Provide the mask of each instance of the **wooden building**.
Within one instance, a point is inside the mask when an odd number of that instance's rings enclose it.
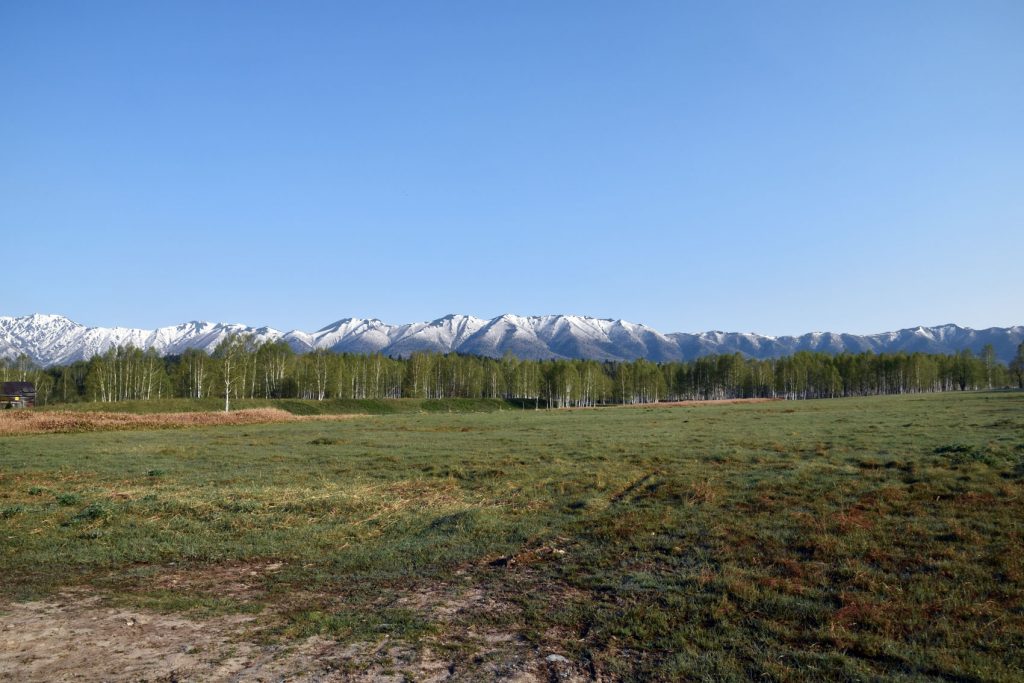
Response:
[[[30,408],[35,405],[36,395],[36,390],[33,383],[27,382],[3,382],[0,386],[0,409],[23,408]]]

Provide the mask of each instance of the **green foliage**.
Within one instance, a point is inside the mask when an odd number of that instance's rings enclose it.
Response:
[[[131,346],[119,346],[110,348],[105,354],[96,356],[89,362],[83,386],[86,397],[91,400],[104,402],[160,398],[171,394],[170,384],[166,371],[165,362],[154,349],[144,351]]]
[[[231,406],[239,408],[254,400],[280,401],[280,407],[296,414],[355,412],[382,414],[404,409],[385,405],[388,400],[402,398],[421,400],[479,399],[501,400],[541,407],[593,406],[614,403],[652,403],[667,400],[723,399],[760,397],[797,399],[929,392],[1004,387],[1014,382],[1024,389],[1024,344],[1009,367],[998,363],[991,345],[978,358],[968,350],[952,355],[914,353],[833,355],[803,352],[779,359],[755,360],[739,354],[707,356],[688,362],[655,363],[641,359],[630,362],[600,362],[592,360],[524,360],[509,356],[500,359],[452,354],[414,353],[402,360],[375,354],[338,354],[322,350],[297,355],[284,341],[257,344],[251,336],[228,336],[211,356],[196,349],[165,358],[130,347],[116,347],[84,363],[41,371],[22,358],[20,374],[42,383],[40,403],[152,401],[154,406],[171,397],[192,398],[204,409]],[[312,406],[309,402],[341,401],[332,409]],[[463,404],[462,410],[480,410],[485,404]],[[0,374],[11,374],[0,361]]]
[[[105,506],[99,503],[92,503],[77,513],[64,523],[64,525],[76,524],[77,523],[94,521],[103,518],[107,513]]]
[[[1019,388],[1024,389],[1024,342],[1018,346],[1015,356],[1009,365],[1009,372],[1014,381]]]

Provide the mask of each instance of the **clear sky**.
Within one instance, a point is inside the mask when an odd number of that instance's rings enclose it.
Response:
[[[428,320],[453,312],[477,315],[572,313],[644,322],[664,332],[718,330],[787,334],[823,330],[865,333],[950,322],[976,327],[1024,324],[1024,1],[786,2],[478,2],[116,2],[0,2],[0,246],[8,278],[0,294],[0,316],[58,312],[87,325],[161,326],[196,319],[311,330],[343,317],[375,317],[394,323]]]

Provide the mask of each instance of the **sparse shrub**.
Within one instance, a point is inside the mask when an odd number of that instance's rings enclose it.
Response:
[[[476,515],[474,511],[465,511],[441,516],[432,520],[428,527],[428,531],[440,535],[450,535],[459,532],[465,532],[473,529],[476,523]]]
[[[65,522],[64,521],[63,526],[67,526],[78,523],[98,520],[106,516],[107,512],[106,508],[101,503],[91,503]]]
[[[1011,476],[1016,479],[1024,479],[1024,461],[1020,461],[1012,470]]]
[[[713,503],[717,498],[719,494],[718,488],[709,480],[696,482],[691,485],[689,494],[687,497],[687,502],[692,505]]]
[[[991,466],[998,466],[1005,463],[1007,459],[1007,454],[1001,453],[1001,449],[995,448],[984,449],[976,446],[959,443],[936,447],[933,451],[939,455],[944,455],[948,456],[950,464],[959,465],[974,463],[981,463]]]
[[[249,500],[239,500],[237,501],[229,501],[219,502],[217,505],[224,511],[236,513],[247,513],[254,512],[260,508],[259,503]]]
[[[973,454],[976,450],[974,446],[959,443],[955,444],[940,446],[935,448],[934,451],[937,454]]]

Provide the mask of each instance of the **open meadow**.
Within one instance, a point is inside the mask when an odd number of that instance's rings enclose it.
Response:
[[[992,392],[756,403],[551,410],[515,409],[500,402],[335,407],[337,411],[379,414],[224,425],[117,425],[109,430],[0,435],[0,680],[280,680],[779,680],[1024,681],[1024,392]],[[314,402],[293,402],[290,413],[321,413]]]

